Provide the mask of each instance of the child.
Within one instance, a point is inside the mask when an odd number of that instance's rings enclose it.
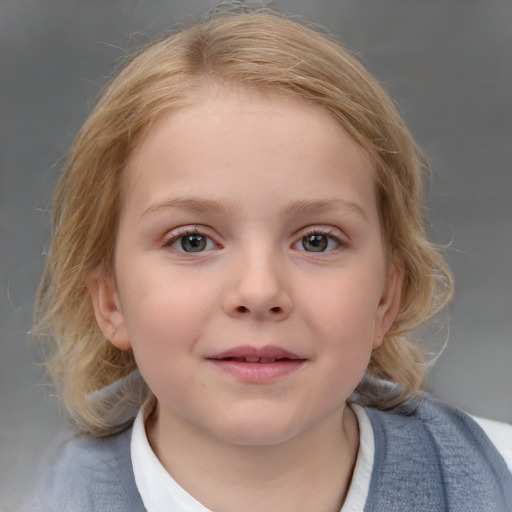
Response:
[[[328,37],[267,11],[220,15],[152,43],[134,56],[107,86],[76,139],[54,195],[53,236],[36,309],[38,325],[50,334],[55,346],[49,366],[59,392],[82,436],[66,443],[37,493],[35,509],[66,511],[377,511],[512,510],[512,480],[501,457],[478,426],[468,416],[420,392],[427,366],[410,333],[443,308],[451,296],[452,278],[436,247],[428,240],[422,223],[421,155],[387,96],[354,58]]]

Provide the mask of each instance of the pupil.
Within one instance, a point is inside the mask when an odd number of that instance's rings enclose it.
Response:
[[[328,242],[327,237],[324,235],[313,234],[315,235],[309,235],[303,238],[302,242],[303,246],[306,251],[315,252],[323,252],[327,248]]]
[[[189,252],[198,252],[203,250],[206,246],[206,237],[199,234],[191,234],[183,237],[181,241],[181,245],[184,251]]]

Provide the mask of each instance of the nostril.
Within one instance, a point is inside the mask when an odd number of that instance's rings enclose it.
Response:
[[[248,311],[248,308],[242,305],[236,308],[237,312],[242,313],[244,313]]]
[[[277,306],[275,307],[270,308],[270,311],[273,313],[281,313],[282,311],[281,307]]]

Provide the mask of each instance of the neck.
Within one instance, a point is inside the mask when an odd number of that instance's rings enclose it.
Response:
[[[339,512],[346,495],[355,463],[359,443],[357,420],[350,408],[344,407],[308,430],[286,441],[268,446],[249,446],[227,442],[181,420],[160,413],[152,415],[146,426],[149,440],[162,465],[183,488],[209,509],[228,511],[278,510],[282,512],[302,510],[311,510],[326,512]]]

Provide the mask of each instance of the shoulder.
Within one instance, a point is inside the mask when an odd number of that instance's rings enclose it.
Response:
[[[382,502],[383,496],[390,500],[403,496],[413,498],[417,506],[414,510],[463,510],[467,511],[480,510],[500,511],[512,509],[512,479],[504,461],[489,439],[475,421],[463,412],[425,393],[416,400],[408,402],[389,412],[368,409],[375,436],[375,458],[371,484],[372,495],[380,494],[379,505],[385,511],[387,502]]]
[[[504,459],[508,467],[511,474],[512,474],[512,424],[506,423],[485,418],[478,417],[471,415],[472,419],[481,427]]]
[[[118,434],[102,438],[75,437],[62,444],[49,461],[44,464],[44,476],[31,501],[33,503],[26,510],[69,512],[74,511],[136,512],[144,510],[140,496],[137,490],[133,474],[130,452],[131,428]]]

